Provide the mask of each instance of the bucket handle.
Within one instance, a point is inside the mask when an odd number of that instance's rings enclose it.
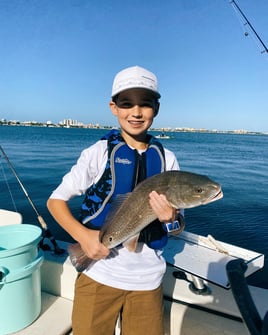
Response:
[[[8,274],[9,274],[9,270],[6,268],[2,266],[0,266],[0,283],[1,285],[5,283],[6,280],[5,279]]]
[[[17,269],[16,271],[11,272],[8,268],[1,266],[0,267],[1,276],[0,279],[0,285],[1,285],[19,280],[28,276],[39,266],[41,266],[44,257],[40,256],[31,263],[26,265],[25,267]]]

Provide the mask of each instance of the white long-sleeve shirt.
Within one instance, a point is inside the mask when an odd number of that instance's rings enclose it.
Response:
[[[161,283],[166,268],[166,264],[161,250],[156,250],[149,248],[145,243],[139,243],[136,252],[129,252],[125,247],[120,247],[113,249],[107,258],[97,261],[88,269],[83,272],[96,281],[112,287],[128,290],[149,290],[157,288]],[[108,156],[107,140],[100,140],[88,148],[83,150],[77,162],[63,178],[61,184],[55,189],[50,197],[54,199],[58,199],[68,201],[73,197],[83,195],[91,185],[99,180],[103,173],[107,162]],[[178,170],[179,166],[176,157],[171,151],[165,149],[166,170]]]

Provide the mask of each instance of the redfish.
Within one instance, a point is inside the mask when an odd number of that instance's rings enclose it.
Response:
[[[115,206],[107,216],[100,232],[100,240],[107,248],[111,249],[122,244],[131,251],[135,251],[140,231],[157,218],[149,203],[149,195],[153,190],[160,194],[165,195],[171,206],[177,209],[185,209],[205,205],[222,198],[223,194],[220,185],[210,179],[206,176],[184,171],[167,171],[148,178],[137,185],[132,192],[124,196],[124,200],[121,199],[120,205]],[[69,246],[68,250],[69,252],[71,261],[78,271],[82,271],[88,267],[92,261],[85,254],[78,243]]]

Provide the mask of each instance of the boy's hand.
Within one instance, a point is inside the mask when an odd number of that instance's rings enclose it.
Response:
[[[152,208],[156,214],[160,222],[173,222],[175,219],[175,217],[177,210],[173,207],[171,205],[168,201],[165,195],[161,194],[159,194],[155,191],[152,191],[149,195],[149,202]]]
[[[96,230],[86,229],[87,230],[83,232],[83,237],[82,235],[80,239],[79,237],[79,242],[83,250],[88,257],[94,260],[99,260],[105,258],[109,255],[110,251],[108,248],[107,248],[100,242],[99,237],[100,232]]]

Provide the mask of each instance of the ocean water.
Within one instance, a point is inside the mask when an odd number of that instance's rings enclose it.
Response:
[[[182,170],[194,172],[207,175],[221,184],[224,194],[224,198],[208,205],[187,210],[185,214],[186,220],[186,230],[203,235],[210,234],[217,239],[265,254],[265,267],[249,278],[249,283],[268,288],[268,135],[243,135],[199,133],[170,133],[171,139],[161,141],[165,146],[176,154]],[[46,201],[52,191],[60,182],[62,177],[76,161],[82,150],[92,144],[108,131],[104,130],[28,127],[0,126],[0,143],[22,182],[29,196],[44,219],[54,236],[59,239],[70,240],[68,236],[54,221],[48,212],[46,206]],[[0,208],[16,210],[24,214],[24,223],[39,224],[36,215],[2,154],[0,152]],[[70,206],[75,215],[79,215],[79,209],[82,199],[76,198],[70,202]]]

